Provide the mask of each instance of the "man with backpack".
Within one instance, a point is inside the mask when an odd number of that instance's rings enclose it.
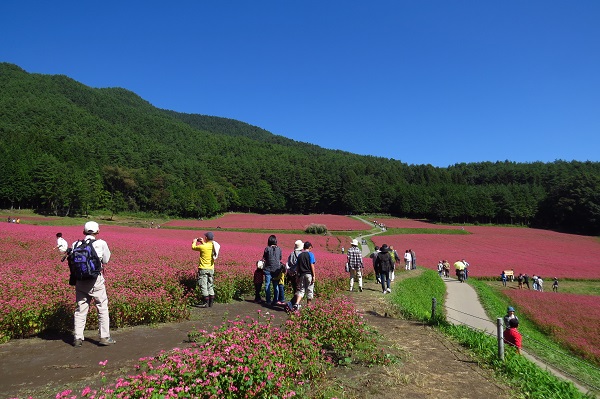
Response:
[[[304,244],[302,240],[296,240],[294,246],[295,244],[294,250],[290,254],[287,261],[286,266],[286,273],[289,280],[292,286],[292,291],[294,294],[297,290],[297,261],[298,257],[302,251]]]
[[[93,298],[98,310],[98,318],[100,337],[98,344],[102,346],[107,346],[117,343],[110,337],[108,300],[106,290],[104,277],[102,273],[104,266],[110,261],[111,253],[106,242],[101,239],[97,239],[99,232],[99,224],[93,221],[88,221],[84,226],[83,234],[85,239],[74,242],[68,257],[71,274],[71,278],[76,288],[76,309],[74,315],[74,347],[81,347],[84,340],[84,332],[90,304]]]

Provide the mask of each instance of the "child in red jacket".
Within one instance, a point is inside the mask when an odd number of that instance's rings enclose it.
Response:
[[[521,355],[522,341],[522,337],[520,333],[517,328],[519,323],[518,319],[513,318],[509,320],[508,328],[504,331],[503,336],[505,342],[512,345],[516,348],[517,354]]]

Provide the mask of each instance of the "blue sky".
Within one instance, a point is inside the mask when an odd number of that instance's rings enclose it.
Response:
[[[563,160],[600,161],[600,1],[468,1],[464,0],[382,1],[172,1],[46,1],[4,0],[0,6],[0,62],[14,63],[31,73],[63,74],[91,87],[123,87],[136,93],[155,106],[175,111],[219,116],[240,120],[292,139],[349,152],[393,158],[409,164],[430,164],[443,167],[461,162],[504,161],[526,162]]]

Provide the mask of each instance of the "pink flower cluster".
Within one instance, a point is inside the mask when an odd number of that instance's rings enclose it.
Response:
[[[326,226],[328,230],[335,231],[368,230],[370,226],[356,219],[347,216],[323,214],[299,215],[269,215],[230,213],[219,218],[208,220],[177,220],[166,223],[165,226],[178,227],[183,227],[207,229],[214,229],[218,227],[225,228],[248,229],[285,230],[304,230],[309,224],[321,224]]]
[[[547,292],[542,293],[530,290],[508,290],[504,293],[509,296],[519,313],[525,314],[544,331],[548,333],[583,357],[600,364],[600,332],[597,327],[600,319],[600,303],[597,296]]]
[[[471,234],[465,235],[415,234],[384,236],[374,236],[373,241],[378,245],[385,243],[393,245],[400,255],[408,248],[416,252],[418,265],[436,270],[438,261],[444,259],[453,264],[456,260],[465,258],[470,265],[468,273],[472,276],[499,276],[502,270],[513,269],[516,276],[520,273],[532,275],[537,274],[546,277],[581,279],[600,279],[600,245],[596,238],[554,232],[545,230],[524,228],[469,226],[464,228]]]

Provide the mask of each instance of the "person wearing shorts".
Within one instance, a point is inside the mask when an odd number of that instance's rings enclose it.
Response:
[[[312,248],[312,244],[308,241],[304,243],[303,250],[297,258],[297,271],[298,275],[297,284],[297,290],[294,297],[291,302],[287,303],[290,310],[298,310],[300,307],[300,302],[305,295],[307,300],[307,305],[310,305],[314,297],[315,267],[316,260],[314,254],[311,252]]]

